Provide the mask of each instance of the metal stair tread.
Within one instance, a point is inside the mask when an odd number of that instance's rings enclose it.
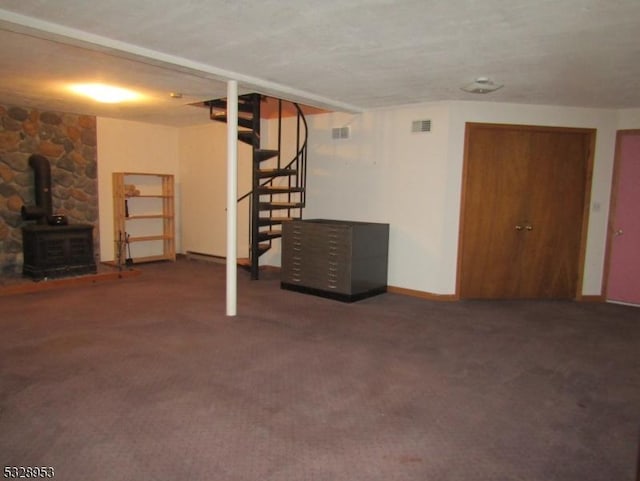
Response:
[[[249,145],[253,145],[255,141],[259,141],[259,134],[258,134],[252,130],[248,129],[250,130],[239,130],[238,133],[238,140],[244,143]]]
[[[268,160],[279,155],[279,151],[275,149],[255,149],[254,152],[255,156],[257,157],[260,162]]]
[[[253,126],[253,119],[245,117],[238,116],[238,124],[239,126],[251,129]],[[225,112],[213,113],[210,118],[215,121],[227,123],[227,113]]]
[[[266,240],[281,237],[282,235],[282,230],[280,229],[268,229],[270,230],[266,230],[260,231],[258,232],[258,236],[260,240]]]
[[[291,221],[296,219],[297,218],[293,217],[271,216],[273,217],[263,217],[259,218],[259,225],[263,226],[280,224]]]
[[[297,208],[304,207],[303,203],[299,202],[260,202],[260,206],[261,210],[274,210],[278,209]]]
[[[253,102],[250,100],[242,99],[240,96],[238,99],[238,111],[249,113],[253,113]],[[221,99],[217,99],[211,100],[205,103],[207,105],[214,108],[222,109],[226,110],[227,106],[227,101],[226,97]]]
[[[299,193],[304,191],[303,187],[277,186],[262,186],[257,189],[262,194],[266,194],[287,193]]]
[[[271,169],[259,169],[258,172],[259,177],[263,178],[268,177],[282,177],[295,175],[298,171],[296,169],[284,168],[273,168]]]

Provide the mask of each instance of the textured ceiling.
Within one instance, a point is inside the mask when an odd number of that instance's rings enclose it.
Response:
[[[0,5],[0,101],[177,125],[200,122],[202,111],[185,104],[225,95],[225,79],[238,79],[240,91],[257,91],[321,107],[353,111],[421,102],[448,100],[478,100],[607,108],[640,108],[640,1],[636,0],[322,0],[187,0],[104,0],[96,3],[83,0],[4,0]],[[151,99],[145,104],[128,107],[98,106],[72,98],[55,85],[83,78],[104,80],[141,89]],[[487,76],[506,86],[491,94],[480,96],[463,92],[458,88],[479,76]],[[169,91],[184,92],[183,100],[169,99]]]

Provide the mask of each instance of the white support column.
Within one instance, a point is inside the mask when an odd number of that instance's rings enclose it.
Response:
[[[237,312],[237,160],[238,102],[237,81],[229,80],[227,84],[227,210],[226,227],[227,231],[226,242],[226,316],[235,316]]]

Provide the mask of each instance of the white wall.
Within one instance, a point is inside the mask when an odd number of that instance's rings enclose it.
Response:
[[[308,120],[311,128],[306,218],[325,218],[390,223],[389,285],[437,293],[451,293],[449,287],[456,273],[447,271],[442,265],[442,252],[447,250],[445,231],[449,220],[446,214],[448,193],[447,179],[451,176],[448,161],[449,109],[446,104],[425,104],[418,106],[366,112],[358,115],[330,114],[312,116]],[[411,133],[411,121],[427,119],[432,121],[432,131],[427,133]],[[341,140],[331,140],[331,128],[349,125],[352,138]]]
[[[624,109],[618,111],[618,129],[622,130],[635,129],[640,129],[640,109]]]
[[[180,187],[178,146],[179,129],[170,127],[105,118],[97,118],[99,214],[101,255],[101,261],[109,261],[114,259],[112,172],[134,172],[174,174],[176,183],[176,213],[180,208]],[[155,252],[144,252],[154,246],[134,245],[136,256],[150,255]],[[176,250],[180,253],[180,220],[178,215],[176,219]]]
[[[215,122],[203,125],[181,128],[179,153],[180,173],[182,188],[182,244],[183,252],[193,252],[222,257],[226,256],[226,128],[226,124]],[[238,195],[242,195],[251,189],[251,148],[247,144],[238,143]],[[245,200],[238,208],[238,257],[248,257],[248,205]]]
[[[597,128],[597,134],[583,291],[583,295],[599,295],[601,288],[609,196],[617,119],[616,111],[476,102],[450,102],[438,104],[426,104],[365,112],[359,115],[329,114],[310,117],[311,133],[306,218],[319,217],[384,222],[390,223],[389,285],[439,294],[455,293],[465,122],[483,122]],[[433,132],[416,134],[410,132],[411,120],[431,119]],[[331,128],[351,125],[352,138],[347,140],[331,140]]]
[[[224,131],[216,140],[216,133],[225,126],[212,123],[207,125],[191,127],[181,129],[179,146],[180,174],[182,185],[182,245],[185,252],[189,251],[223,256],[225,251],[225,204],[226,198],[224,161],[226,149]]]

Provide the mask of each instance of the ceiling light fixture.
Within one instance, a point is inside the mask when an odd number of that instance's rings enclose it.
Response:
[[[486,77],[478,77],[471,83],[461,87],[461,90],[471,93],[480,94],[486,94],[494,91],[499,89],[503,87],[503,85],[494,83],[490,78]]]
[[[141,98],[141,95],[131,90],[99,83],[88,83],[86,84],[76,84],[69,86],[70,90],[77,94],[83,95],[91,98],[99,102],[106,103],[118,103],[137,100]]]

